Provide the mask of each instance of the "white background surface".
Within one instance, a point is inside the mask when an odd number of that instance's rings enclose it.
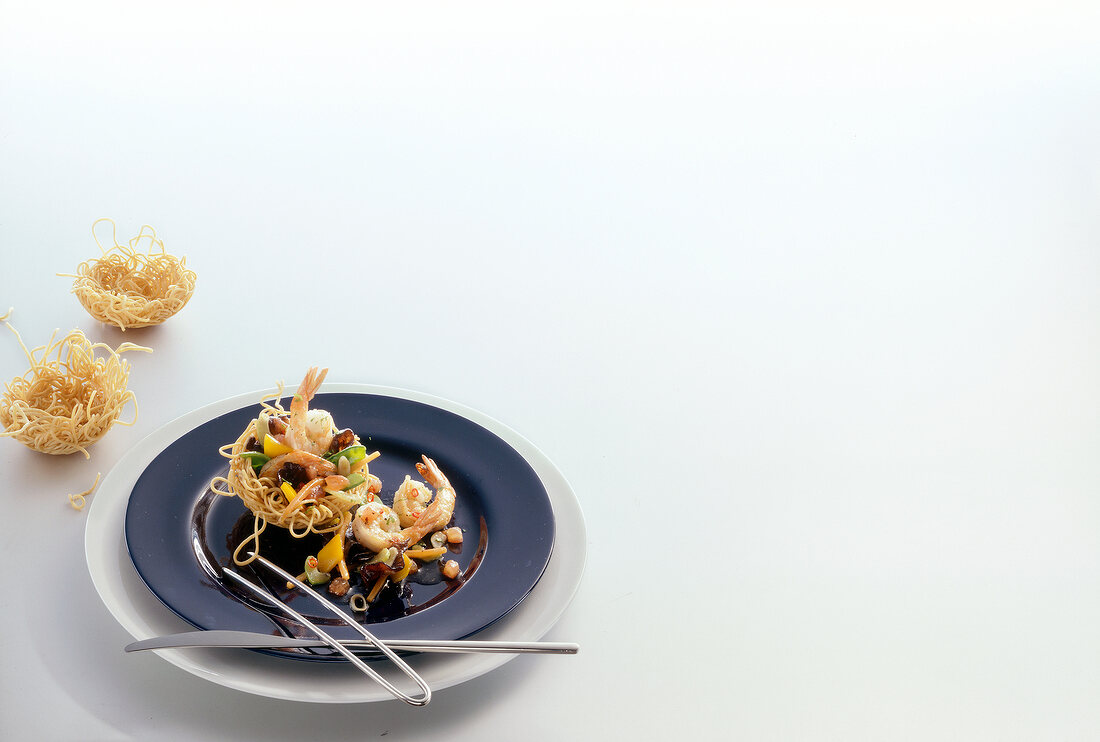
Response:
[[[0,10],[0,298],[29,345],[76,325],[100,341],[148,343],[156,353],[131,356],[141,415],[133,428],[115,428],[86,459],[44,457],[0,438],[6,581],[0,621],[0,732],[8,739],[293,739],[690,738],[718,733],[743,740],[1095,739],[1100,736],[1100,540],[1097,318],[1100,173],[1100,13],[1094,3],[802,3],[337,3],[3,3]],[[526,435],[562,469],[583,504],[588,528],[588,567],[577,598],[548,638],[582,643],[577,658],[520,658],[415,710],[395,703],[334,707],[279,702],[218,688],[151,656],[123,656],[126,637],[91,589],[83,561],[83,518],[66,501],[144,436],[175,417],[217,399],[299,376],[314,363],[331,367],[330,380],[414,388],[480,409]],[[200,276],[192,304],[161,328],[123,333],[91,322],[58,274],[97,254],[88,229],[98,216],[113,216],[126,236],[147,222]],[[0,377],[20,376],[27,366],[13,338],[0,342]]]

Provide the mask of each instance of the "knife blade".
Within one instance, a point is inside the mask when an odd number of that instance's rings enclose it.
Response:
[[[283,648],[302,648],[325,647],[329,645],[319,639],[286,637],[252,632],[225,630],[208,630],[179,633],[151,638],[134,642],[125,646],[123,651],[130,652],[170,648],[193,648],[197,647],[274,649]],[[505,653],[578,654],[579,644],[564,642],[521,642],[478,640],[441,640],[394,639],[383,641],[387,646],[396,651],[447,653]],[[345,647],[377,653],[377,649],[367,640],[340,640]]]

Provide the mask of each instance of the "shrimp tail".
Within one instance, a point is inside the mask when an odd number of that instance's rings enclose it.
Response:
[[[308,403],[314,396],[326,377],[329,369],[325,368],[320,370],[316,367],[311,367],[303,379],[294,398],[301,398],[303,402]]]
[[[450,488],[450,484],[447,478],[432,459],[427,456],[422,454],[422,462],[417,462],[415,465],[419,473],[432,488],[437,490],[441,488]]]
[[[422,454],[422,463],[418,462],[416,466],[419,473],[435,491],[435,495],[431,502],[411,526],[405,528],[399,533],[411,543],[415,543],[429,533],[444,528],[452,518],[456,499],[456,493],[446,477],[433,460]]]

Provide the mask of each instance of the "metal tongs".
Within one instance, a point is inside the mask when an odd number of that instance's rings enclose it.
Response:
[[[395,697],[413,706],[425,706],[431,699],[431,690],[423,678],[389,647],[360,624],[296,577],[260,555],[251,553],[255,560],[314,598],[345,623],[355,629],[404,673],[417,684],[424,694],[419,698],[408,695],[396,687],[336,639],[285,603],[231,569],[223,568],[223,574],[265,602],[298,621],[313,631],[318,638],[344,656],[357,668],[377,682]]]

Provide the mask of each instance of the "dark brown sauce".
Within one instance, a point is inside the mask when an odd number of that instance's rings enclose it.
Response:
[[[286,583],[261,566],[237,566],[232,563],[232,552],[254,533],[254,516],[237,501],[208,492],[196,505],[192,514],[192,539],[196,557],[203,569],[233,596],[271,617],[290,634],[300,633],[300,625],[276,613],[221,577],[222,567],[234,568],[244,577],[260,585],[316,623],[335,626],[342,623],[323,610],[317,602],[296,588],[288,589]],[[476,550],[464,550],[461,544],[448,545],[448,552],[439,562],[417,563],[419,568],[399,585],[389,581],[363,613],[350,609],[350,599],[356,594],[366,595],[372,585],[365,585],[354,565],[357,551],[361,562],[369,555],[350,538],[348,551],[351,588],[345,596],[338,597],[328,592],[326,585],[316,586],[316,591],[365,624],[376,624],[409,616],[438,604],[457,592],[475,574],[485,555],[488,543],[487,525],[483,515],[479,515],[477,525],[478,538]],[[314,534],[296,539],[285,529],[269,524],[259,538],[260,554],[294,575],[302,573],[306,557],[316,554],[332,536]],[[441,573],[442,562],[454,558],[460,565],[459,575],[453,580],[446,580]],[[469,524],[459,524],[467,539],[471,536]],[[225,508],[231,508],[233,512],[219,512]]]

